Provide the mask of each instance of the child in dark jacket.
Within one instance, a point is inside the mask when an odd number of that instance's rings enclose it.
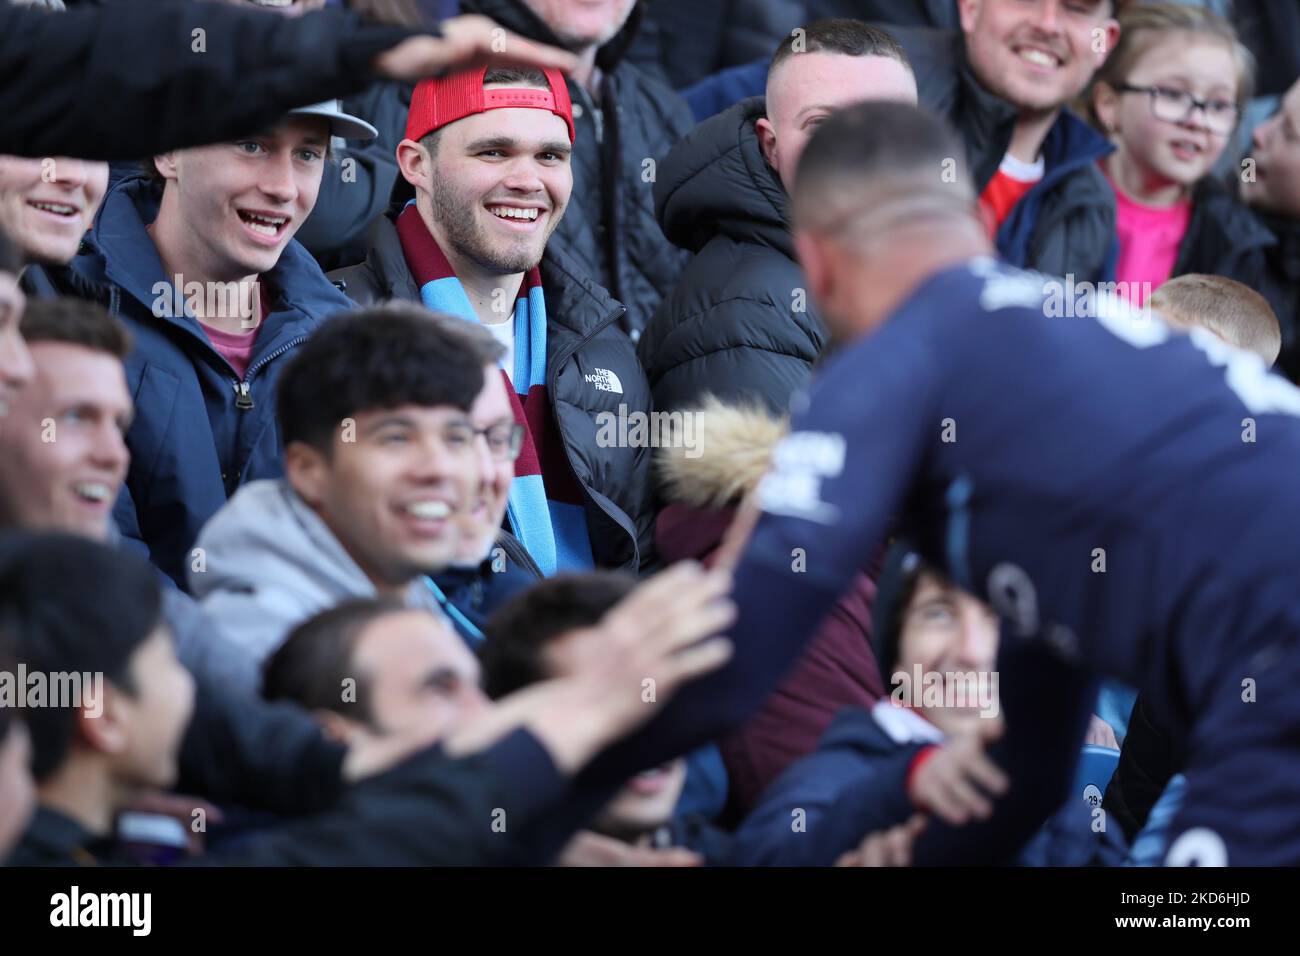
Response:
[[[895,850],[906,845],[932,817],[957,827],[988,815],[1007,782],[1000,769],[983,753],[984,743],[1001,735],[1003,723],[998,683],[999,622],[992,609],[923,563],[907,541],[898,541],[885,558],[873,616],[873,650],[890,676],[891,694],[868,710],[851,707],[839,713],[815,753],[792,765],[764,794],[735,835],[725,854],[710,861],[736,865],[852,865],[907,862],[905,855],[875,853],[883,839]],[[1018,860],[1029,865],[1076,865],[1118,860],[1120,855],[1089,823],[1105,817],[1082,800],[1071,799],[1023,851]]]
[[[1206,9],[1168,3],[1133,6],[1122,15],[1119,42],[1097,75],[1088,100],[1093,120],[1117,148],[1099,163],[1115,191],[1120,250],[1115,279],[1133,304],[1142,306],[1152,290],[1171,277],[1191,272],[1223,275],[1257,288],[1265,267],[1265,251],[1276,240],[1210,173],[1230,142],[1252,89],[1254,60],[1229,23]]]

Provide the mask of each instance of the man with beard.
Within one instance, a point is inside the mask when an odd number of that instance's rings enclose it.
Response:
[[[396,151],[402,174],[416,195],[394,218],[381,221],[365,263],[330,274],[358,304],[397,297],[483,325],[506,347],[501,366],[515,420],[526,428],[507,507],[510,527],[544,574],[601,567],[639,570],[651,560],[651,517],[648,442],[629,440],[646,431],[618,430],[628,441],[610,440],[615,421],[647,421],[651,395],[631,342],[617,327],[624,311],[577,261],[547,244],[567,208],[572,190],[573,112],[564,80],[557,71],[475,70],[421,83],[414,92],[405,137]]]
[[[636,338],[664,296],[674,288],[687,258],[666,238],[656,224],[652,191],[656,178],[655,166],[694,124],[688,105],[648,67],[630,61],[649,4],[625,0],[461,0],[463,12],[483,14],[535,42],[562,47],[575,55],[577,63],[567,82],[576,132],[571,166],[574,180],[572,206],[552,240],[628,309],[619,323]]]

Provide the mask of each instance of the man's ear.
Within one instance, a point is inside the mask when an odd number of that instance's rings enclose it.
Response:
[[[431,158],[424,147],[411,139],[403,139],[398,145],[396,151],[397,162],[403,178],[415,188],[431,192]]]
[[[807,291],[812,300],[819,303],[829,301],[833,293],[833,270],[830,266],[829,251],[826,247],[826,241],[813,233],[803,230],[796,230],[793,235],[794,246],[798,260],[806,278],[808,287]]]
[[[958,9],[961,29],[964,34],[970,34],[974,32],[976,23],[979,17],[981,0],[957,0]]]
[[[768,165],[775,171],[780,172],[777,162],[776,137],[774,127],[768,118],[764,117],[757,120],[755,126],[763,156]]]
[[[311,712],[312,718],[320,725],[323,735],[330,740],[345,745],[350,745],[360,736],[366,733],[362,725],[334,711],[323,709],[316,709]]]
[[[311,506],[318,507],[324,496],[325,488],[329,473],[329,463],[325,455],[318,449],[304,442],[297,441],[289,443],[285,451],[285,470],[286,478],[294,492]]]
[[[129,744],[130,735],[127,713],[128,706],[124,693],[105,681],[98,715],[93,715],[89,708],[83,707],[77,716],[77,734],[83,744],[96,753],[113,756],[123,752]]]
[[[1094,63],[1094,70],[1099,69],[1116,46],[1118,42],[1121,30],[1118,20],[1114,18],[1108,18],[1103,24],[1101,28],[1105,33],[1099,51],[1097,48],[1098,44],[1093,43],[1092,55]]]
[[[175,151],[162,154],[153,157],[153,163],[155,168],[164,179],[173,180],[177,178],[177,155]]]

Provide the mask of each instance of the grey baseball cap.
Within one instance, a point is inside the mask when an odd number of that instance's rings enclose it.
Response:
[[[342,112],[338,100],[332,100],[289,110],[290,115],[320,116],[328,120],[331,135],[350,140],[370,140],[377,137],[378,131],[373,125],[358,117]]]

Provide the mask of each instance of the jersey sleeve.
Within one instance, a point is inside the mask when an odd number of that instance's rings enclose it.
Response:
[[[730,634],[736,649],[725,667],[683,688],[647,726],[601,755],[580,778],[583,784],[607,784],[709,742],[747,720],[794,664],[820,623],[878,547],[890,517],[896,511],[921,461],[928,434],[940,434],[935,410],[940,368],[921,340],[906,329],[884,329],[874,342],[860,343],[829,363],[777,454],[777,462],[763,485],[764,510],[734,581],[739,617]]]
[[[734,631],[738,659],[773,657],[788,667],[829,611],[877,550],[922,468],[927,444],[941,436],[942,375],[935,352],[918,334],[896,322],[882,330],[876,338],[839,357],[812,389],[806,409],[796,416],[758,493],[762,514],[736,575],[734,597],[740,612]]]

